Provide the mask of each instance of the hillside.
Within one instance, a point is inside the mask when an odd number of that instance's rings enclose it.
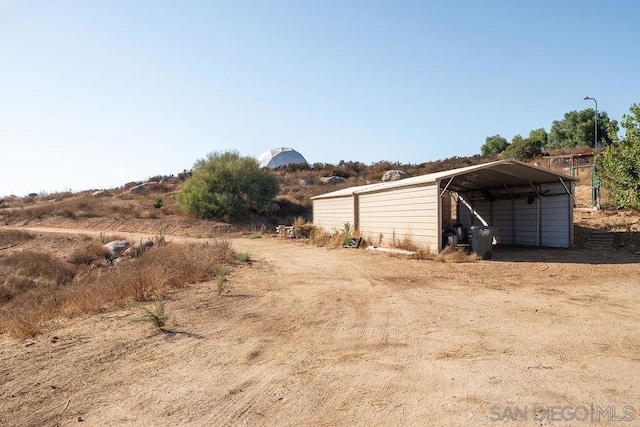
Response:
[[[273,171],[280,179],[280,190],[272,207],[262,212],[250,212],[241,220],[232,223],[199,219],[177,210],[175,196],[187,174],[151,177],[146,181],[127,183],[121,187],[108,190],[89,190],[77,193],[57,193],[5,198],[0,205],[0,223],[7,225],[31,225],[102,230],[114,230],[152,234],[175,234],[194,237],[210,237],[221,233],[246,234],[258,231],[273,232],[278,224],[292,224],[298,216],[311,221],[311,197],[342,188],[381,181],[383,174],[389,170],[402,170],[411,177],[496,160],[495,156],[474,156],[461,158],[455,157],[439,161],[416,164],[402,164],[384,161],[368,165],[357,162],[341,162],[337,164],[315,164],[311,166],[293,165]],[[596,212],[591,210],[591,182],[590,169],[582,168],[575,171],[579,180],[576,191],[574,219],[576,226],[576,245],[585,245],[592,230],[602,230],[616,234],[617,246],[633,250],[640,247],[638,215],[633,212],[604,209]],[[569,174],[569,163],[562,159],[552,161],[540,158],[531,162],[537,166],[550,168],[558,172]],[[332,176],[344,178],[344,182],[336,184],[323,184],[321,179]],[[556,151],[553,155],[580,154],[581,150]],[[602,198],[605,208],[608,200],[606,190],[602,189]]]

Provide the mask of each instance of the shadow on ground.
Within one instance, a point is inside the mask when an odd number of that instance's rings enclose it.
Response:
[[[546,248],[529,248],[506,246],[494,246],[492,250],[492,259],[487,261],[526,262],[569,263],[592,264],[633,264],[640,263],[640,255],[636,255],[634,251],[624,248],[596,249],[588,249],[578,248],[568,249]]]

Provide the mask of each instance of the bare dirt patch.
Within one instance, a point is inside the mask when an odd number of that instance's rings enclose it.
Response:
[[[70,425],[82,420],[88,425],[328,425],[490,425],[506,406],[576,406],[586,405],[615,406],[620,416],[625,406],[635,407],[635,421],[639,415],[640,364],[640,268],[637,255],[621,251],[599,252],[583,250],[496,250],[492,261],[458,264],[414,260],[361,250],[319,248],[269,237],[231,240],[237,252],[249,252],[254,263],[229,275],[229,293],[219,297],[213,281],[171,294],[166,306],[170,319],[165,332],[138,320],[144,311],[139,307],[63,322],[47,336],[17,341],[4,338],[0,344],[0,424],[5,425]]]

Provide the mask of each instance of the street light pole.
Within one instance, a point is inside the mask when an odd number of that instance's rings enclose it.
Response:
[[[596,170],[594,164],[592,171],[592,206],[598,209],[600,208],[599,185],[597,181]],[[594,139],[594,154],[596,153],[598,137],[597,135],[598,131],[598,112],[597,99],[587,96],[583,100],[593,100],[595,104]]]
[[[594,98],[586,96],[583,100],[593,100],[595,104],[595,110],[594,139],[594,150],[597,146],[597,142],[598,118],[598,109],[597,100]]]

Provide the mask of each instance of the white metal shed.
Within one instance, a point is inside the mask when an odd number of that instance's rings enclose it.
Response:
[[[341,230],[347,222],[363,236],[375,243],[388,244],[394,239],[407,239],[436,251],[442,249],[443,229],[454,221],[460,222],[466,227],[479,224],[493,227],[495,244],[570,248],[573,244],[573,197],[576,179],[568,176],[512,159],[508,159],[425,175],[392,182],[380,183],[348,188],[312,197],[314,224],[331,232]],[[455,213],[451,207],[452,198],[455,202]]]

